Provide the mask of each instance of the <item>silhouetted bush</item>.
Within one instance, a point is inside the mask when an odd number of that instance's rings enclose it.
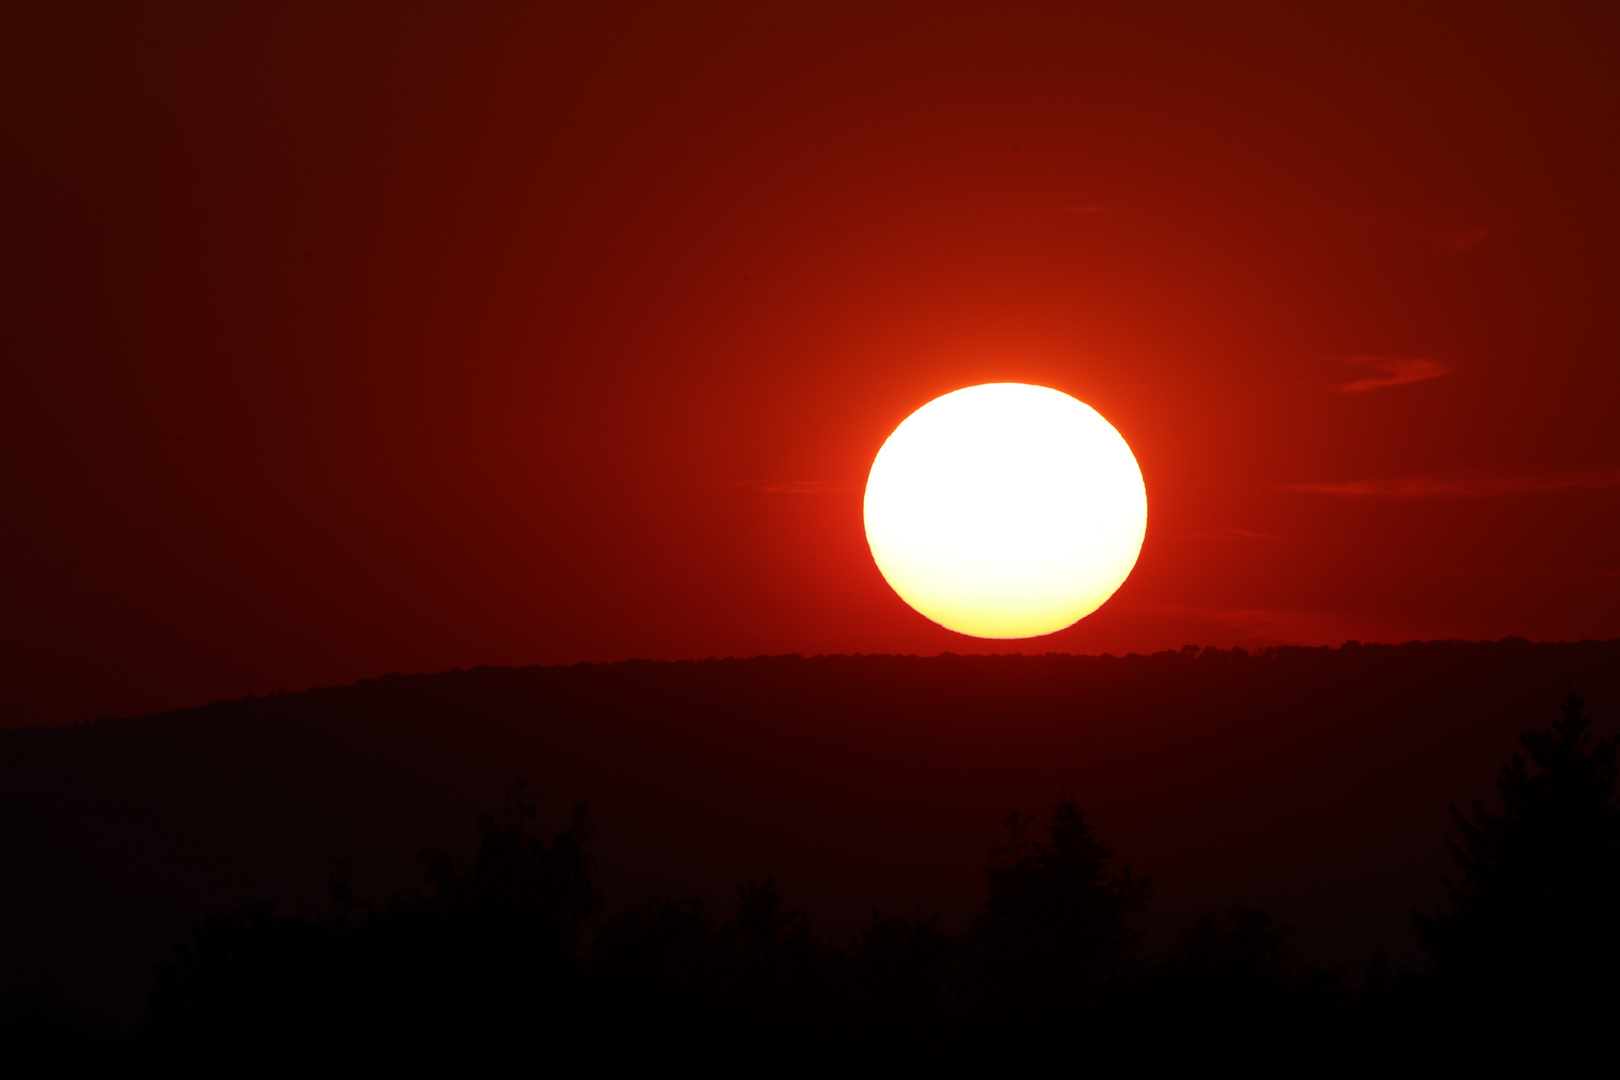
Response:
[[[428,854],[428,890],[377,909],[355,905],[340,881],[333,885],[343,911],[332,921],[277,915],[265,904],[206,918],[157,975],[152,1022],[140,1042],[143,1063],[170,1074],[287,1075],[315,1070],[325,1076],[474,1066],[481,1075],[507,1075],[570,1062],[577,1052],[577,1009],[585,979],[575,952],[578,926],[601,907],[590,877],[589,830],[583,809],[549,844],[530,834],[533,806],[522,786],[510,792],[501,816],[486,815],[479,822],[481,844],[470,868],[441,853]]]
[[[939,1046],[952,1025],[959,1024],[967,1017],[969,1005],[963,978],[968,946],[963,935],[950,933],[935,916],[886,916],[874,911],[871,922],[858,935],[849,956],[851,1003],[865,1043],[872,1049],[890,1043],[906,1046]]]
[[[1282,931],[1267,911],[1251,908],[1203,914],[1182,928],[1167,959],[1139,973],[1127,991],[1132,998],[1128,1011],[1138,1041],[1128,1057],[1153,1074],[1184,1075],[1206,1071],[1213,1062],[1246,1074],[1337,1075],[1350,1069],[1346,1045],[1352,997],[1338,973],[1289,966]]]
[[[691,1065],[744,1069],[772,1059],[772,1070],[792,1074],[831,1059],[840,1025],[833,1013],[839,1009],[830,954],[816,937],[803,913],[785,906],[773,877],[739,887],[735,912],[717,926],[698,901],[650,900],[614,915],[601,929],[590,955],[594,1040],[602,1061],[618,1066],[666,1066],[673,1056]]]
[[[106,1075],[120,1064],[119,1045],[65,1003],[43,990],[22,994],[0,1008],[0,1072],[9,1077],[63,1078]]]
[[[1189,926],[1168,962],[1144,964],[1130,919],[1147,901],[1149,884],[1119,868],[1073,801],[1059,802],[1038,841],[1016,815],[988,867],[986,908],[959,933],[926,916],[874,916],[846,949],[825,945],[770,878],[740,886],[732,914],[716,921],[698,901],[651,899],[610,916],[583,953],[579,931],[599,909],[583,814],[548,843],[533,836],[530,803],[517,791],[501,816],[480,819],[480,848],[470,867],[439,853],[428,857],[427,889],[380,909],[356,903],[340,878],[331,883],[340,913],[328,921],[281,915],[261,904],[205,919],[160,972],[152,1023],[139,1044],[141,1063],[170,1075],[361,1074],[471,1069],[484,1076],[554,1073],[611,1075],[681,1066],[721,1074],[821,1075],[852,1070],[1041,1069],[1171,1072],[1224,1060],[1256,1067],[1297,1062],[1296,1044],[1331,1031],[1326,1015],[1343,1002],[1285,969],[1280,934],[1264,912],[1242,911],[1204,918]]]
[[[714,1057],[728,1027],[731,988],[712,919],[698,900],[672,901],[650,898],[642,904],[616,913],[600,929],[590,955],[593,1026],[593,1042],[600,1048],[606,1062],[621,1067],[653,1067],[661,1060],[700,1061]]]

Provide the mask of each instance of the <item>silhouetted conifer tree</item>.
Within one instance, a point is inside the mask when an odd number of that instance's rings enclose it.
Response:
[[[1112,850],[1096,838],[1092,826],[1072,800],[1062,800],[1048,819],[1046,842],[1028,839],[1026,823],[1014,814],[1008,821],[1009,843],[997,851],[987,872],[989,891],[981,934],[988,962],[1001,976],[1040,986],[1044,994],[1086,995],[1132,960],[1140,936],[1126,920],[1146,905],[1152,888],[1149,881],[1112,866]]]
[[[1581,697],[1571,695],[1551,725],[1519,735],[1525,753],[1515,753],[1496,783],[1503,811],[1491,814],[1476,800],[1469,814],[1452,806],[1455,835],[1449,842],[1460,878],[1448,882],[1447,907],[1437,916],[1418,919],[1421,941],[1433,964],[1437,992],[1456,1007],[1463,1035],[1494,1054],[1519,1053],[1541,1060],[1558,1047],[1581,1041],[1613,1023],[1620,969],[1620,807],[1615,806],[1616,748],[1613,738],[1594,739]]]
[[[1111,992],[1135,959],[1139,936],[1127,920],[1147,903],[1150,883],[1114,866],[1111,849],[1097,838],[1090,823],[1072,800],[1062,799],[1047,820],[1044,841],[1029,837],[1030,822],[1015,813],[1005,821],[1008,842],[994,849],[987,871],[987,901],[970,929],[966,961],[968,1059],[976,1069],[1005,1073],[1113,1069],[1115,1063],[1119,994]]]

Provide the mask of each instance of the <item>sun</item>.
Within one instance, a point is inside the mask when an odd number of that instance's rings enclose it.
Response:
[[[900,597],[921,614],[953,631],[976,637],[1002,639],[1040,636],[1061,630],[1096,610],[1120,587],[1136,563],[1145,534],[1147,503],[1141,471],[1125,439],[1093,408],[1055,389],[1018,383],[993,383],[965,388],[939,397],[911,414],[888,438],[873,461],[865,492],[864,515],[867,540],[880,572]]]

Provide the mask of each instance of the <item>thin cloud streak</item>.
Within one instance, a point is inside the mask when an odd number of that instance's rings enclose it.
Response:
[[[1369,356],[1351,358],[1345,361],[1348,365],[1372,368],[1381,374],[1366,376],[1341,385],[1336,388],[1339,393],[1356,393],[1430,380],[1449,373],[1454,369],[1434,359],[1418,357],[1384,357]]]
[[[1353,497],[1409,500],[1430,498],[1451,499],[1485,498],[1558,491],[1600,490],[1620,486],[1620,467],[1600,471],[1532,474],[1466,470],[1357,481],[1302,483],[1281,486],[1285,490]]]
[[[1453,221],[1444,225],[1422,224],[1397,220],[1373,214],[1359,214],[1344,218],[1333,219],[1336,224],[1421,242],[1424,247],[1453,254],[1464,254],[1480,248],[1495,237],[1496,229],[1479,221]]]

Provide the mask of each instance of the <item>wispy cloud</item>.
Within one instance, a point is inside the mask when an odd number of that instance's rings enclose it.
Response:
[[[1491,241],[1496,234],[1496,230],[1476,218],[1454,217],[1448,221],[1437,222],[1431,219],[1422,222],[1376,214],[1365,213],[1336,218],[1337,223],[1361,230],[1366,230],[1416,241],[1425,247],[1452,254],[1461,254],[1476,250]]]
[[[842,494],[853,490],[849,484],[816,480],[794,479],[767,479],[744,481],[723,485],[727,488],[747,490],[763,493],[805,495]]]
[[[1345,364],[1355,367],[1369,368],[1379,374],[1368,375],[1340,385],[1336,389],[1342,393],[1357,393],[1434,379],[1451,372],[1453,368],[1431,358],[1364,356],[1346,359]]]
[[[1396,499],[1453,498],[1482,498],[1556,491],[1596,490],[1620,486],[1620,467],[1594,471],[1547,473],[1465,470],[1411,475],[1402,477],[1339,482],[1319,482],[1284,485],[1284,490],[1319,493],[1343,496]]]

